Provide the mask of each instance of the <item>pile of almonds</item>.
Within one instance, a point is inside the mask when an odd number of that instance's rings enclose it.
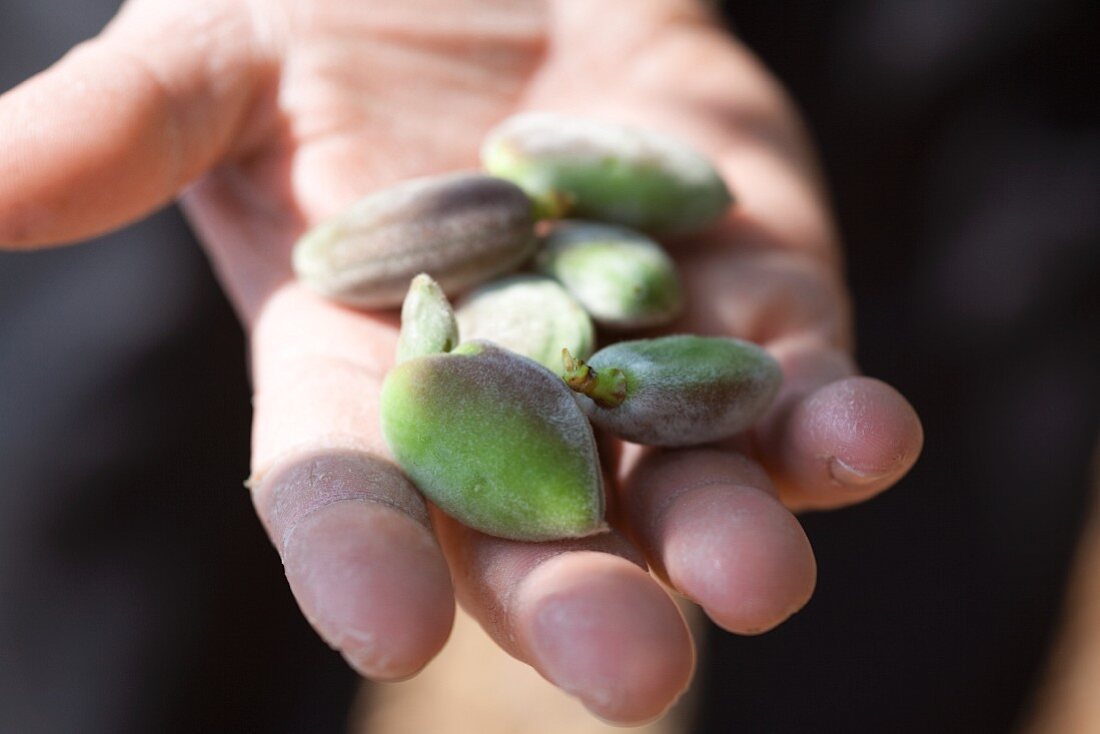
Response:
[[[673,261],[654,238],[683,237],[712,226],[728,209],[733,199],[711,161],[680,141],[652,132],[547,113],[526,113],[506,120],[486,137],[481,156],[487,173],[463,172],[408,181],[370,195],[305,234],[294,249],[294,265],[299,279],[319,294],[349,306],[372,309],[403,306],[397,365],[385,379],[381,400],[382,429],[395,459],[426,497],[461,523],[499,537],[532,541],[584,536],[606,530],[603,481],[593,425],[630,442],[661,446],[685,446],[715,441],[748,429],[773,401],[782,377],[777,364],[761,347],[738,339],[682,335],[614,342],[631,330],[669,325],[680,314],[685,298]],[[597,337],[613,342],[597,351]],[[464,294],[454,308],[448,299]]]

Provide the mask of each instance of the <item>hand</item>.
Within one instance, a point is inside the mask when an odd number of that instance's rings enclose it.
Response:
[[[808,542],[789,509],[834,507],[864,500],[896,482],[914,462],[922,441],[920,423],[904,399],[881,382],[854,376],[848,310],[835,238],[807,144],[785,97],[753,58],[690,0],[516,3],[428,0],[374,4],[341,0],[131,0],[102,34],[0,99],[0,244],[18,248],[79,239],[122,225],[179,196],[249,332],[255,396],[252,494],[303,611],[324,638],[368,678],[394,679],[412,675],[438,651],[450,630],[456,595],[501,645],[609,720],[634,723],[660,714],[688,684],[694,662],[690,636],[672,599],[644,570],[647,563],[725,629],[746,634],[770,629],[802,606],[811,594],[816,570]],[[413,176],[476,166],[477,145],[493,123],[523,109],[549,109],[653,127],[681,136],[717,160],[740,202],[717,232],[676,246],[691,300],[679,330],[741,336],[764,344],[783,364],[787,381],[777,405],[753,435],[719,447],[660,452],[627,447],[612,474],[615,532],[587,540],[533,545],[488,538],[434,514],[389,463],[377,422],[378,387],[393,358],[395,315],[355,313],[305,293],[291,278],[289,251],[298,233],[363,194]]]

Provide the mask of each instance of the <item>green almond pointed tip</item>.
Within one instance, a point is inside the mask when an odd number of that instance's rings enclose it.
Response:
[[[449,352],[457,345],[459,338],[457,322],[450,303],[439,284],[426,273],[421,273],[412,278],[401,310],[401,328],[398,340],[396,357],[398,364],[414,358],[431,354]]]

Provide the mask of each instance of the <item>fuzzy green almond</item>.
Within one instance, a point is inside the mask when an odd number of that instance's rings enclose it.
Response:
[[[294,247],[293,264],[298,279],[315,292],[347,305],[364,308],[387,308],[402,304],[410,279],[419,273],[429,273],[447,294],[453,295],[518,267],[532,255],[536,246],[532,203],[521,189],[506,180],[469,172],[426,177],[403,182],[365,197],[341,213],[306,232]]]
[[[546,236],[535,262],[538,271],[556,279],[580,302],[599,325],[618,330],[645,328],[671,323],[680,313],[683,306],[682,289],[674,262],[656,242],[638,232],[619,226],[580,221],[561,221]]]
[[[487,342],[466,342],[450,353],[413,358],[396,367],[386,376],[381,393],[382,432],[398,464],[430,501],[463,524],[498,537],[528,541],[587,536],[605,530],[603,482],[592,428],[570,391],[559,378],[536,363]]]
[[[403,304],[401,314],[401,326],[397,346],[396,361],[400,363],[412,358],[430,354],[450,352],[458,343],[459,335],[454,310],[439,285],[430,276],[422,273],[413,278]]]
[[[630,442],[660,446],[682,446],[706,443],[730,437],[750,427],[771,405],[783,379],[778,363],[765,350],[749,342],[731,338],[678,335],[653,339],[619,342],[600,350],[586,362],[565,355],[563,380],[574,390],[593,399],[588,415],[594,424]]]
[[[560,368],[562,348],[566,348],[583,359],[591,355],[595,348],[595,328],[588,313],[557,281],[544,276],[525,274],[510,276],[485,284],[460,300],[456,308],[456,320],[463,340],[482,339],[492,341],[509,350],[530,358],[556,373]]]
[[[482,146],[482,164],[488,172],[515,182],[531,196],[539,218],[573,217],[619,223],[654,235],[681,235],[699,231],[715,223],[727,210],[734,200],[720,174],[707,158],[680,140],[656,132],[546,112],[533,112],[510,117],[490,132]]]

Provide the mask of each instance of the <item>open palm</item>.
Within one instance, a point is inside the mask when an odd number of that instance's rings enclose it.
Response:
[[[883,383],[853,375],[847,306],[836,243],[807,145],[782,92],[752,58],[690,0],[349,2],[345,0],[131,0],[100,37],[77,48],[57,65],[0,98],[0,245],[14,248],[76,240],[122,225],[179,196],[250,334],[254,389],[253,496],[302,609],[321,635],[365,675],[379,680],[406,677],[421,668],[447,640],[456,595],[501,645],[606,718],[633,723],[661,713],[689,683],[694,658],[689,633],[674,603],[646,565],[731,632],[752,633],[770,629],[802,606],[812,593],[816,568],[808,542],[789,509],[835,507],[866,499],[900,479],[920,453],[921,425],[904,399]],[[477,146],[490,126],[525,109],[551,109],[660,129],[683,137],[716,159],[740,202],[720,228],[694,241],[671,243],[688,284],[689,308],[676,330],[733,335],[763,343],[783,364],[787,380],[776,406],[753,434],[724,446],[660,452],[625,446],[613,468],[613,533],[579,541],[527,544],[488,538],[431,511],[387,460],[376,417],[380,383],[393,358],[395,314],[361,314],[322,301],[293,282],[289,249],[302,230],[368,192],[410,177],[477,166]]]

